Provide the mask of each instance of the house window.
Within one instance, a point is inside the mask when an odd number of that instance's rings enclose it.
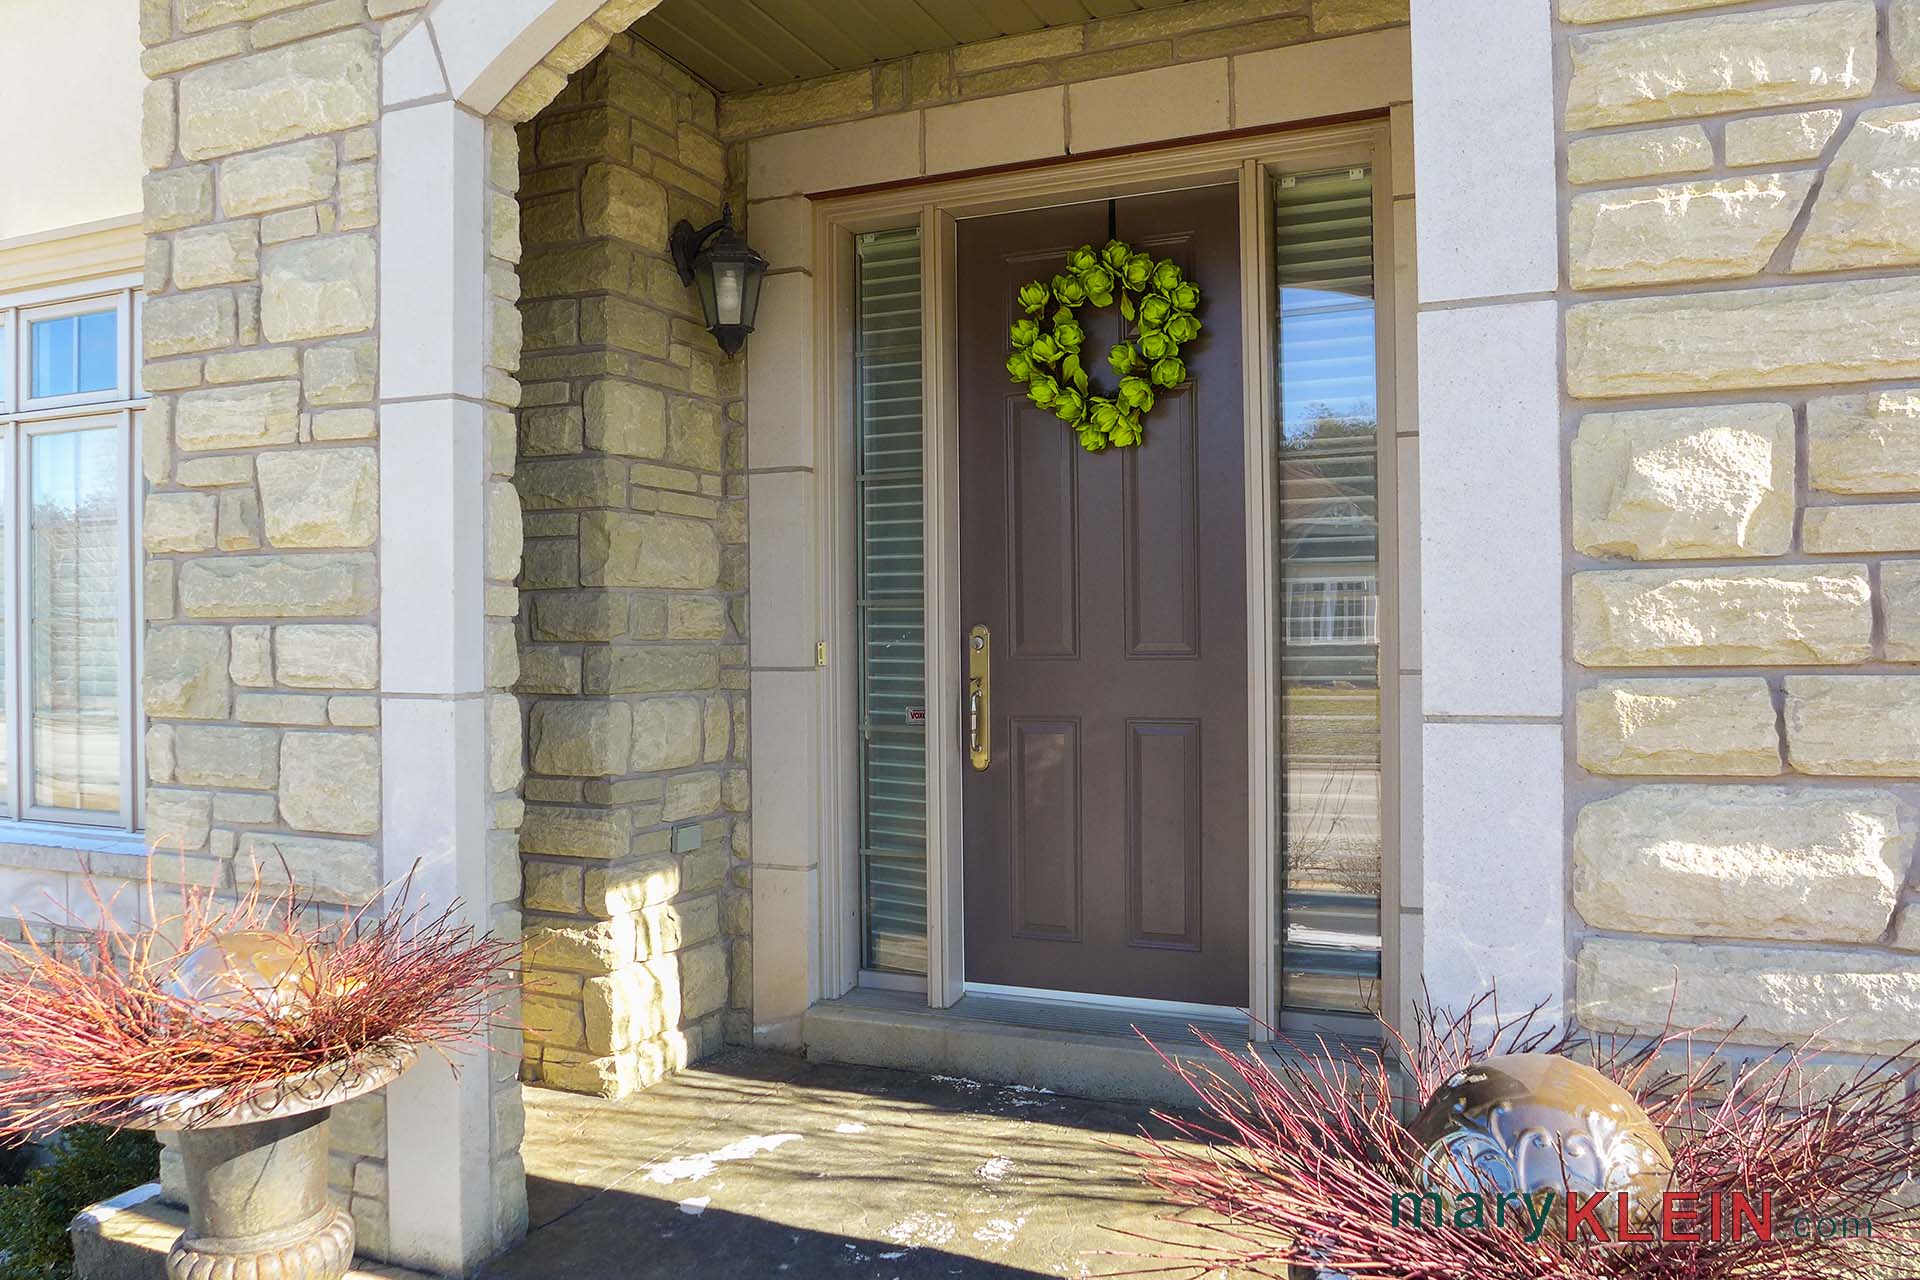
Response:
[[[859,650],[859,810],[863,925],[862,966],[870,971],[924,975],[927,969],[925,588],[923,517],[922,291],[918,229],[861,234],[855,242],[855,399]]]
[[[0,817],[134,829],[139,822],[138,621],[137,430],[142,407],[134,364],[135,291],[94,291],[0,299],[0,613]]]
[[[1376,333],[1374,185],[1370,166],[1277,175],[1272,186],[1277,313],[1280,666],[1282,751],[1279,1003],[1284,1024],[1377,1012],[1381,1001],[1382,777],[1381,654],[1379,622],[1381,450]]]

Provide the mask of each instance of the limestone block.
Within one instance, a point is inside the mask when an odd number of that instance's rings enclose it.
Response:
[[[1572,450],[1573,544],[1586,554],[1628,556],[1639,560],[1778,555],[1790,550],[1794,515],[1795,423],[1790,405],[1749,404],[1586,415]]]
[[[172,81],[149,82],[143,93],[141,141],[143,162],[149,170],[165,169],[173,162],[176,121]]]
[[[680,991],[662,981],[651,967],[630,967],[608,975],[589,978],[582,985],[582,1000],[588,1046],[597,1053],[619,1052],[668,1031],[679,1023]]]
[[[1713,168],[1713,150],[1704,130],[1696,124],[1578,138],[1568,143],[1568,178],[1574,185],[1704,171]]]
[[[610,457],[558,460],[524,464],[516,470],[515,482],[527,511],[562,510],[599,506],[626,506],[628,487],[628,464]]]
[[[730,736],[731,714],[727,697],[720,695],[708,696],[704,704],[703,751],[702,760],[706,763],[717,763],[726,759],[730,748]]]
[[[146,550],[152,553],[209,551],[214,545],[216,510],[214,497],[207,493],[148,493],[144,506],[142,537]]]
[[[574,454],[581,451],[583,440],[583,415],[580,406],[558,405],[523,410],[519,416],[519,452],[525,456],[540,456]],[[594,394],[590,386],[588,396]]]
[[[643,646],[623,646],[587,654],[585,685],[588,692],[598,694],[621,694],[704,690],[717,686],[719,679],[719,656],[711,646]]]
[[[552,776],[593,777],[627,773],[633,734],[630,711],[626,703],[591,700],[555,700],[535,702],[530,713],[531,767],[535,773]]]
[[[172,265],[175,287],[182,289],[195,289],[203,286],[250,281],[258,272],[258,230],[253,222],[228,222],[181,232],[174,239]]]
[[[626,916],[587,924],[567,925],[529,925],[524,934],[525,962],[529,968],[588,974],[610,974],[629,966],[635,953],[635,935],[633,921]]]
[[[1581,810],[1574,839],[1574,901],[1585,921],[1597,929],[1623,932],[1797,941],[1874,942],[1885,932],[1912,858],[1915,826],[1896,796],[1886,791],[1800,787],[1655,785],[1638,787]]]
[[[294,139],[337,132],[372,123],[378,116],[377,55],[372,31],[355,30],[197,68],[179,78],[179,148],[191,160],[247,151]]]
[[[702,761],[702,702],[696,698],[660,698],[634,703],[632,771],[639,773],[663,771],[685,767]]]
[[[530,1044],[559,1046],[579,1050],[587,1046],[580,1002],[527,994],[522,1000],[521,1019],[526,1038]]]
[[[219,527],[218,544],[221,550],[233,551],[258,549],[261,541],[257,491],[249,487],[225,491],[219,495]]]
[[[520,831],[522,848],[525,852],[552,856],[609,859],[626,856],[631,834],[631,817],[625,809],[603,810],[575,809],[542,805],[529,805]]]
[[[212,798],[211,793],[150,788],[146,792],[144,814],[147,847],[161,853],[186,853],[205,849],[210,835],[212,819]]]
[[[1907,89],[1920,89],[1920,0],[1891,0],[1889,8],[1889,44],[1899,83]]]
[[[1920,390],[1903,389],[1813,399],[1808,402],[1809,483],[1814,487],[1830,492],[1862,494],[1920,492]]]
[[[666,401],[663,393],[654,388],[626,382],[603,379],[588,385],[584,400],[586,445],[591,449],[630,458],[658,459],[665,455],[667,447]]]
[[[383,888],[379,852],[372,845],[360,842],[251,832],[243,835],[236,858],[235,876],[238,883],[258,883],[268,894],[278,894],[292,888],[303,898],[352,905],[366,904],[379,896]]]
[[[375,319],[376,260],[373,239],[368,233],[290,242],[275,246],[264,254],[260,312],[262,330],[269,342],[285,342],[362,332],[372,327]]]
[[[363,403],[372,399],[376,380],[376,350],[372,339],[352,339],[306,349],[302,355],[302,384],[308,403],[315,405],[335,405]]]
[[[1745,14],[1684,19],[1600,34],[1574,36],[1568,43],[1571,67],[1565,110],[1566,128],[1575,130],[1812,102],[1863,98],[1873,91],[1877,65],[1877,15],[1872,0],[1836,0]]]
[[[1586,666],[1723,666],[1841,664],[1865,661],[1871,656],[1871,606],[1867,572],[1862,565],[1611,571],[1576,573],[1572,587],[1574,660]]]
[[[229,638],[226,628],[206,626],[168,626],[150,630],[144,648],[144,673],[141,685],[147,714],[153,717],[220,721],[228,715],[231,690],[229,667]]]
[[[1765,680],[1756,677],[1725,679],[1655,679],[1607,682],[1578,692],[1576,699],[1578,761],[1589,772],[1614,775],[1648,774],[1770,776],[1781,772],[1780,745],[1772,696]]]
[[[203,223],[213,218],[214,190],[213,172],[209,166],[188,166],[150,174],[143,179],[144,229],[150,233],[168,231]]]
[[[220,455],[214,457],[182,459],[175,469],[175,476],[178,483],[185,486],[214,488],[252,483],[254,467],[250,456]]]
[[[680,953],[679,960],[683,1017],[690,1020],[702,1017],[726,1006],[728,993],[726,951],[725,946],[717,941]]]
[[[672,404],[667,453],[668,460],[678,465],[708,471],[722,470],[726,424],[722,418],[720,406],[714,401],[690,397],[675,397]]]
[[[582,185],[581,205],[585,233],[590,237],[606,237],[646,246],[664,244],[669,230],[667,195],[663,185],[624,166],[602,163],[589,166]]]
[[[586,586],[608,586],[707,589],[717,584],[720,570],[719,544],[713,529],[708,523],[672,517],[589,510],[581,517],[581,583]]]
[[[1581,1025],[1598,1031],[1657,1031],[1669,1025],[1733,1033],[1739,1042],[1773,1047],[1818,1038],[1842,1052],[1893,1054],[1920,1037],[1920,967],[1907,957],[1885,956],[1857,950],[1813,950],[1594,939],[1584,945],[1577,960],[1576,1015]]]
[[[522,513],[519,495],[510,482],[494,481],[489,485],[486,560],[488,577],[510,582],[520,573],[524,538]]]
[[[726,629],[724,601],[709,597],[675,595],[668,600],[668,639],[717,640],[724,638]]]
[[[381,804],[380,745],[378,738],[368,734],[339,732],[288,732],[282,740],[279,788],[280,809],[289,825],[299,830],[368,835],[378,830]]]
[[[229,290],[212,290],[147,299],[143,308],[143,339],[145,357],[149,360],[219,348],[233,344],[237,330],[237,311],[234,297]]]
[[[1920,105],[1909,104],[1862,111],[1827,168],[1820,193],[1793,257],[1792,270],[1802,272],[1920,264],[1920,185],[1914,178],[1920,167]]]
[[[1920,777],[1920,676],[1874,675],[1840,676],[1791,676],[1786,679],[1785,723],[1789,764],[1796,770],[1808,774],[1886,777]]]
[[[1584,193],[1574,196],[1569,217],[1570,276],[1575,287],[1583,289],[1754,276],[1762,271],[1796,219],[1813,185],[1815,175],[1804,171]]]
[[[1885,562],[1879,567],[1884,629],[1885,656],[1889,661],[1908,662],[1920,661],[1920,561]]]
[[[1891,278],[1590,302],[1569,307],[1566,313],[1568,388],[1577,397],[1713,391],[1910,378],[1920,374],[1920,278]]]
[[[273,685],[272,648],[272,627],[249,625],[230,628],[232,655],[228,670],[235,684],[246,687],[263,688]]]
[[[1920,550],[1920,503],[1898,503],[1808,507],[1803,514],[1803,544],[1806,551],[1817,554],[1898,552]]]
[[[184,451],[208,451],[294,443],[298,433],[300,389],[298,383],[285,381],[191,391],[179,396],[174,417],[174,441]]]
[[[272,790],[277,785],[279,770],[279,732],[273,729],[202,725],[173,725],[174,780],[182,785],[245,790]]]
[[[303,624],[274,627],[274,649],[280,683],[297,688],[348,689],[373,689],[379,686],[378,631],[372,626]]]
[[[1891,945],[1898,950],[1913,952],[1920,952],[1920,904],[1910,903],[1900,914]]]
[[[675,775],[668,778],[662,812],[663,820],[671,822],[713,813],[721,809],[721,776],[718,772]]]
[[[519,785],[524,773],[524,752],[521,715],[518,699],[509,694],[491,696],[488,700],[489,784],[491,791],[507,791]]]
[[[376,451],[370,447],[308,448],[261,454],[256,461],[266,537],[273,546],[293,548],[363,547],[372,545],[378,533],[378,484]]]
[[[229,217],[264,212],[325,201],[333,195],[337,169],[336,147],[330,138],[305,140],[226,159],[220,164],[219,179],[222,208]]]
[[[523,888],[522,901],[526,910],[578,915],[582,909],[581,883],[582,869],[579,864],[536,861],[527,861],[522,868]]]
[[[179,576],[180,606],[187,616],[244,618],[351,617],[371,613],[377,601],[373,557],[367,554],[232,557],[195,560],[183,565]]]
[[[1832,108],[1730,121],[1725,127],[1725,146],[1728,166],[1771,164],[1817,159],[1822,153],[1843,120],[1843,111]]]

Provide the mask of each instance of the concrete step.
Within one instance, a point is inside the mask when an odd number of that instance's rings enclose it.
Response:
[[[165,1258],[188,1222],[185,1211],[162,1201],[160,1184],[154,1181],[83,1210],[68,1228],[75,1252],[75,1280],[166,1280]],[[420,1272],[368,1262],[358,1262],[344,1280],[430,1280]]]
[[[864,990],[815,1005],[805,1015],[802,1032],[809,1060],[901,1069],[990,1083],[1038,1088],[1069,1096],[1105,1101],[1191,1107],[1197,1099],[1163,1061],[1153,1046],[1177,1059],[1217,1067],[1218,1059],[1193,1037],[1186,1020],[1163,1015],[1143,1018],[1117,1010],[1077,1004],[968,996],[951,1009],[929,1010],[922,995]],[[1245,1050],[1248,1024],[1242,1020],[1198,1023],[1229,1049]],[[1153,1039],[1152,1045],[1135,1033],[1135,1027]]]

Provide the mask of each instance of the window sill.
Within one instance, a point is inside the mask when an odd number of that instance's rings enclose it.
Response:
[[[107,877],[145,879],[150,858],[143,833],[89,828],[50,823],[0,819],[0,867],[90,873]]]

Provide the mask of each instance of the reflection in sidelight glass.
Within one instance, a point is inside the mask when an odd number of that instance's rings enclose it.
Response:
[[[1379,456],[1372,172],[1361,166],[1276,177],[1273,187],[1278,313],[1279,514],[1281,717],[1281,941],[1279,1002],[1284,1014],[1365,1013],[1379,1009],[1381,964],[1381,683],[1379,629]]]
[[[117,383],[118,315],[114,309],[31,321],[29,325],[31,353],[31,396],[41,398],[114,390]]]
[[[924,975],[927,967],[925,586],[923,532],[922,295],[919,232],[911,229],[860,235],[856,242],[856,388],[860,665],[860,834],[864,937],[862,963],[868,969]]]
[[[38,435],[31,440],[29,557],[31,637],[30,678],[33,804],[48,808],[116,813],[120,807],[120,608],[123,570],[118,492],[120,435],[114,427]]]

